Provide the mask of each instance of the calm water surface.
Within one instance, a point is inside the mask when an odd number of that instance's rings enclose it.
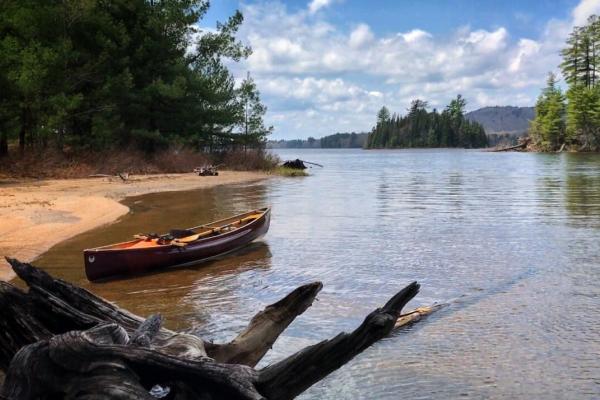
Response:
[[[56,275],[78,283],[138,314],[164,313],[171,328],[191,330],[216,341],[231,339],[257,310],[280,298],[300,284],[320,279],[325,285],[315,304],[293,323],[261,364],[272,362],[303,347],[357,326],[364,316],[413,279],[422,283],[422,291],[408,307],[448,301],[451,305],[418,324],[380,342],[304,394],[303,399],[420,398],[560,398],[585,399],[600,398],[600,155],[492,153],[455,150],[373,151],[350,150],[278,150],[283,159],[298,157],[326,165],[324,169],[311,169],[311,177],[291,179],[276,178],[256,184],[222,187],[200,191],[146,195],[125,201],[132,211],[116,223],[88,232],[57,246],[37,261]],[[264,240],[226,258],[198,266],[134,279],[98,284],[87,284],[83,274],[81,249],[129,238],[131,234],[194,225],[268,204],[273,206],[272,228]]]

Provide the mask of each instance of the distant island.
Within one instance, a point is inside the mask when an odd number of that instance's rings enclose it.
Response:
[[[384,148],[435,148],[442,147],[479,148],[488,146],[488,139],[483,126],[477,122],[471,121],[465,118],[466,101],[460,94],[440,113],[435,109],[428,111],[428,103],[420,99],[413,100],[405,116],[396,113],[392,114],[384,105],[377,114],[377,122],[368,137],[365,147],[369,149]]]
[[[365,142],[369,134],[364,132],[358,133],[352,132],[350,133],[337,133],[317,139],[310,137],[308,139],[280,140],[276,141],[272,140],[267,142],[267,148],[360,148],[364,147]]]
[[[518,138],[527,135],[530,123],[534,119],[535,113],[534,107],[500,106],[491,106],[464,113],[464,119],[481,125],[487,137],[488,146],[507,145],[515,144]],[[319,138],[310,137],[306,139],[276,140],[267,141],[267,148],[275,149],[280,148],[303,148],[307,149],[324,148],[364,148],[370,133],[364,132],[352,132],[348,133],[337,133]]]

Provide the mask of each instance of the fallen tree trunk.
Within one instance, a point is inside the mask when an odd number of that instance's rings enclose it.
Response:
[[[432,312],[436,308],[422,308],[401,316],[401,308],[418,293],[419,285],[412,283],[397,294],[383,307],[372,312],[356,330],[308,347],[277,363],[260,370],[253,369],[285,328],[311,305],[322,285],[318,282],[299,287],[281,300],[267,307],[253,318],[247,328],[230,343],[218,344],[207,342],[194,335],[176,332],[163,328],[161,316],[152,316],[146,320],[125,311],[83,289],[54,278],[31,265],[8,259],[17,274],[30,288],[25,292],[5,282],[0,282],[0,368],[7,373],[0,395],[5,398],[34,399],[72,398],[151,399],[169,394],[169,399],[291,399],[397,328],[416,321],[422,316]]]
[[[516,151],[526,149],[528,145],[532,143],[532,141],[530,137],[526,136],[525,137],[521,137],[517,139],[518,143],[519,144],[502,148],[497,148],[490,150],[493,152]]]
[[[499,148],[491,150],[493,152],[502,152],[516,150],[522,149],[526,148],[526,147],[528,143],[521,143],[516,145],[502,148]]]

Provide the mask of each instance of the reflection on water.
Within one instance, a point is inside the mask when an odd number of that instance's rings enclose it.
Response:
[[[159,312],[165,316],[169,327],[176,329],[192,329],[196,326],[206,326],[211,318],[203,307],[197,307],[198,295],[204,295],[202,288],[213,287],[213,296],[220,296],[214,300],[222,302],[242,300],[249,289],[242,278],[253,276],[252,269],[269,269],[271,256],[268,244],[264,242],[256,242],[237,252],[196,265],[171,270],[167,273],[154,273],[131,279],[92,284],[86,280],[83,268],[82,249],[130,239],[132,234],[142,232],[166,232],[173,228],[186,228],[244,212],[265,205],[265,185],[238,185],[234,187],[224,186],[213,189],[188,192],[170,192],[128,198],[125,203],[132,211],[116,223],[87,232],[56,246],[36,262],[57,276],[76,283],[138,314],[143,315]]]
[[[566,207],[571,216],[579,222],[583,224],[596,224],[597,228],[598,219],[596,218],[600,213],[600,197],[598,191],[600,187],[600,176],[597,172],[600,167],[600,163],[597,156],[587,156],[576,158],[572,157],[567,159],[565,170],[566,190]]]
[[[256,311],[284,295],[296,286],[316,279],[326,284],[316,303],[290,327],[260,365],[269,363],[314,342],[357,326],[365,315],[409,281],[420,280],[423,290],[413,305],[450,301],[451,305],[420,324],[385,339],[303,395],[303,399],[374,398],[502,398],[599,398],[600,390],[600,155],[493,153],[453,150],[368,151],[352,150],[280,150],[283,159],[300,158],[325,164],[325,169],[312,169],[313,176],[299,179],[275,179],[257,184],[182,193],[156,194],[127,199],[132,211],[117,223],[83,234],[52,249],[38,261],[53,273],[76,282],[139,314],[164,313],[171,328],[192,330],[210,339],[224,340],[235,335]],[[82,271],[81,249],[129,238],[132,233],[186,227],[266,205],[273,205],[271,229],[264,240],[224,258],[195,266],[129,280],[95,284],[86,283]]]

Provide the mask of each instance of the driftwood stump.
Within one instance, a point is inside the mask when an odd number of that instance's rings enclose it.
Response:
[[[279,301],[267,307],[252,318],[247,328],[229,343],[219,344],[207,342],[194,335],[172,331],[162,327],[162,318],[157,314],[144,319],[123,310],[83,289],[51,276],[31,265],[8,259],[16,273],[30,288],[25,292],[5,282],[0,282],[0,369],[7,374],[0,392],[1,399],[156,399],[292,399],[395,329],[413,322],[435,310],[431,306],[403,315],[399,311],[418,293],[419,285],[414,281],[390,299],[384,306],[373,311],[356,330],[310,346],[274,364],[258,370],[254,368],[286,327],[309,307],[322,287],[319,281],[299,287]]]
[[[283,167],[288,168],[294,169],[298,169],[302,170],[307,169],[306,165],[304,164],[303,160],[297,159],[293,160],[289,160],[283,163]]]

